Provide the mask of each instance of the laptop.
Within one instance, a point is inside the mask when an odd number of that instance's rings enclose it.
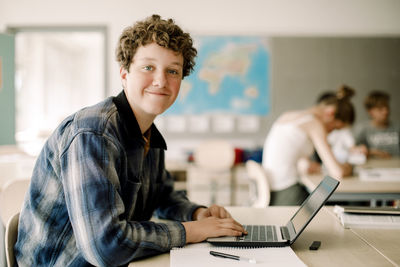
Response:
[[[325,176],[321,182],[302,204],[285,226],[271,225],[243,225],[249,234],[238,237],[226,236],[225,237],[209,238],[206,240],[211,244],[219,246],[242,247],[278,247],[289,246],[295,242],[295,241],[329,198],[339,185],[339,181],[329,176]]]

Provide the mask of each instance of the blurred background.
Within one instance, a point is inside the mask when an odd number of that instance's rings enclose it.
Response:
[[[262,48],[261,54],[251,54],[254,65],[257,60],[263,65],[253,67],[256,76],[246,76],[243,84],[236,87],[227,83],[221,85],[217,94],[206,93],[196,98],[200,106],[197,110],[189,109],[193,104],[194,91],[211,90],[212,81],[202,89],[194,76],[188,78],[188,84],[192,83],[191,91],[182,107],[159,118],[157,124],[167,139],[170,159],[185,160],[197,143],[204,139],[218,137],[229,139],[237,148],[257,151],[262,145],[271,124],[282,111],[310,106],[321,92],[334,90],[344,82],[357,90],[353,100],[357,110],[356,122],[368,120],[362,102],[369,90],[378,89],[386,91],[392,96],[392,120],[399,120],[400,50],[400,2],[396,0],[367,0],[335,1],[317,0],[295,1],[288,0],[216,1],[126,1],[122,0],[108,1],[45,1],[0,0],[0,61],[2,71],[0,87],[1,125],[0,144],[18,144],[31,154],[37,154],[46,138],[63,118],[83,107],[95,103],[108,96],[116,95],[120,91],[119,68],[114,58],[115,45],[123,28],[154,13],[160,14],[164,18],[172,18],[195,38],[195,43],[199,50],[198,68],[207,67],[204,62],[214,51],[203,49],[201,43],[211,37],[218,45],[216,52],[225,51],[222,45],[232,43],[240,48],[231,55],[236,55],[254,41]],[[182,86],[181,101],[185,100],[182,95],[191,88]],[[245,84],[250,80],[259,80],[259,85]],[[237,75],[241,80],[240,73],[225,73],[226,77]],[[251,102],[242,101],[246,97],[258,100]],[[244,110],[245,105],[253,106],[252,110]],[[218,111],[217,106],[226,107]],[[237,89],[241,94],[231,92]],[[243,99],[238,99],[242,93]]]

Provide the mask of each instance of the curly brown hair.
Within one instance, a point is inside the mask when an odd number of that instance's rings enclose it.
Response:
[[[120,37],[116,50],[116,58],[120,65],[122,67],[129,71],[129,67],[138,48],[154,42],[163,47],[170,49],[175,52],[182,54],[184,63],[183,64],[183,68],[182,79],[187,76],[193,71],[195,63],[194,60],[197,54],[197,50],[193,46],[193,41],[189,33],[184,32],[172,19],[164,20],[158,15],[155,14],[142,21],[138,21],[132,26],[125,28]]]

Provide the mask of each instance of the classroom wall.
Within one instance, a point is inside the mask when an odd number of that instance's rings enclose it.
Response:
[[[273,62],[272,66],[273,76],[273,88],[275,93],[272,98],[274,115],[279,114],[288,109],[297,109],[314,104],[317,97],[323,92],[329,90],[335,90],[342,84],[347,84],[355,89],[356,93],[352,100],[356,109],[356,124],[369,119],[363,103],[368,93],[373,90],[383,90],[391,95],[391,119],[398,122],[400,118],[400,71],[400,37],[281,37],[273,38],[272,45]],[[286,93],[278,93],[283,91]]]
[[[248,1],[240,0],[203,0],[199,1],[177,0],[165,1],[161,0],[149,1],[119,0],[110,1],[78,0],[62,0],[58,1],[44,0],[27,1],[21,0],[0,0],[0,32],[11,26],[82,25],[106,25],[108,32],[108,94],[112,96],[121,90],[117,65],[114,59],[114,48],[121,30],[126,26],[153,13],[157,13],[165,17],[172,17],[185,29],[194,34],[249,35],[261,35],[284,38],[276,40],[274,53],[284,53],[285,44],[290,45],[293,40],[285,40],[284,37],[395,37],[400,36],[400,0],[306,0],[302,1],[290,0],[254,0]],[[360,83],[352,83],[353,79],[329,79],[329,82],[296,84],[281,80],[287,72],[274,64],[271,91],[273,103],[271,113],[262,119],[262,129],[255,135],[249,138],[238,133],[233,133],[230,137],[236,140],[251,139],[252,145],[260,145],[269,128],[270,123],[284,110],[295,107],[299,108],[307,106],[314,101],[316,92],[335,87],[344,81],[362,91],[357,96],[359,101],[370,87]],[[181,143],[185,140],[198,139],[197,135],[173,135],[167,133],[167,139]],[[288,101],[296,90],[301,93],[297,95],[295,103]],[[377,84],[376,88],[387,89],[387,84]],[[394,92],[398,89],[389,88]],[[294,61],[302,58],[293,58]],[[307,53],[312,53],[312,48]]]
[[[109,87],[111,92],[115,92],[120,86],[117,68],[114,58],[114,48],[121,30],[126,26],[153,13],[157,13],[167,17],[172,17],[187,30],[195,34],[245,34],[255,35],[259,34],[291,36],[305,35],[320,36],[373,36],[400,35],[400,0],[340,0],[336,1],[322,0],[306,0],[302,1],[290,0],[253,0],[249,1],[237,0],[203,0],[199,1],[175,0],[168,1],[158,0],[148,1],[126,0],[103,1],[87,0],[62,0],[58,1],[44,0],[27,1],[23,0],[0,0],[0,31],[4,31],[7,26],[48,25],[107,25],[109,34],[109,42],[110,82]]]

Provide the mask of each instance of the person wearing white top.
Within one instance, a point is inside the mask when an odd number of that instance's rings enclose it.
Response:
[[[299,182],[299,174],[297,168],[298,161],[302,158],[307,158],[312,154],[315,149],[318,153],[329,174],[333,177],[340,180],[345,176],[350,175],[352,171],[352,166],[347,163],[341,163],[336,159],[328,142],[327,137],[328,133],[335,129],[341,129],[353,123],[355,115],[354,108],[350,101],[350,97],[354,95],[354,89],[344,85],[338,89],[337,94],[327,98],[320,103],[310,108],[303,110],[285,112],[274,122],[266,139],[263,150],[263,157],[262,164],[268,175],[271,189],[271,205],[300,205],[309,194]]]
[[[332,147],[332,151],[336,158],[340,163],[350,162],[351,149],[355,147],[355,139],[353,135],[352,131],[350,127],[345,127],[341,129],[336,129],[331,132],[328,136],[328,142],[331,146]]]

